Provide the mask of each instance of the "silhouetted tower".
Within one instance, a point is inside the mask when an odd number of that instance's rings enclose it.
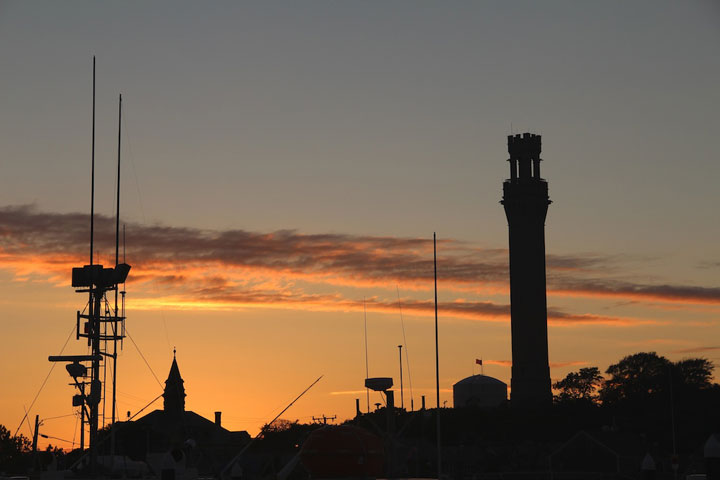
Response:
[[[540,175],[541,136],[529,133],[508,136],[508,145],[510,168],[510,179],[505,180],[503,186],[503,203],[509,226],[509,248],[512,350],[511,401],[512,406],[533,407],[550,405],[552,400],[548,355],[546,284],[544,226],[548,206],[551,202],[548,196],[548,184]]]
[[[184,387],[184,381],[180,374],[174,350],[173,352],[174,356],[170,371],[167,379],[165,382],[165,387],[163,395],[164,401],[164,412],[172,414],[181,414],[185,408],[185,399],[186,395]]]

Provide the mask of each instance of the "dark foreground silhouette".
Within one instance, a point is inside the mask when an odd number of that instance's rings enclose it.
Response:
[[[366,450],[384,444],[383,477],[432,477],[437,475],[436,454],[436,414],[441,414],[443,474],[452,478],[674,478],[673,462],[682,478],[691,473],[706,472],[708,468],[703,449],[709,438],[720,430],[720,385],[712,383],[713,364],[706,359],[696,358],[673,362],[650,352],[631,355],[610,366],[604,378],[593,366],[570,374],[554,384],[556,394],[552,406],[535,410],[512,408],[507,404],[492,408],[449,408],[408,411],[383,407],[345,422],[366,432],[359,436],[356,430],[349,430],[351,436],[362,437]],[[281,420],[264,427],[261,437],[247,449],[237,464],[243,478],[272,478],[307,479],[324,455],[337,459],[340,454],[333,452],[333,438],[348,437],[348,432],[326,433],[338,427]],[[16,437],[0,425],[0,473],[23,473],[48,465],[53,459],[60,470],[79,458],[80,451],[66,452],[53,448],[33,456],[30,441],[21,435]],[[201,474],[216,475],[244,443],[238,440],[233,447],[185,440],[182,444],[164,446],[179,451],[198,466]],[[151,445],[147,438],[145,442],[134,441],[135,450],[120,453],[142,462],[150,454],[141,447]],[[351,439],[334,442],[343,445],[343,455],[352,458]],[[301,460],[288,472],[283,470],[296,456]],[[123,433],[117,431],[117,443],[122,446]],[[648,457],[654,469],[643,471],[643,466],[648,467]],[[140,432],[129,424],[127,432]],[[103,442],[103,448],[109,453],[109,442]],[[302,452],[306,444],[315,446]],[[313,435],[322,440],[312,442]]]

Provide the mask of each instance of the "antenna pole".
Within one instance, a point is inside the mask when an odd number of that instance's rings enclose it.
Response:
[[[119,263],[119,227],[120,205],[120,187],[121,165],[121,139],[122,105],[122,94],[119,95],[118,120],[118,150],[117,173],[117,194],[116,215],[115,262],[116,268]],[[112,397],[112,405],[111,422],[114,426],[116,411],[116,386],[117,364],[118,306],[118,289],[116,285],[114,295],[115,319],[113,323],[114,328],[113,337],[113,374]],[[111,448],[112,452],[114,455],[114,448]],[[111,445],[114,447],[114,440]]]
[[[95,108],[96,86],[96,63],[95,56],[93,56],[93,70],[92,93],[92,139],[91,162],[91,207],[90,230],[90,265],[94,264],[93,263],[94,233],[94,195],[95,173]]]
[[[437,461],[438,479],[441,479],[442,462],[441,441],[440,418],[440,397],[439,374],[439,359],[438,336],[438,312],[437,289],[437,263],[436,234],[434,231],[433,236],[434,286],[434,299],[435,321],[435,342],[436,364],[436,396],[437,414],[436,418],[437,424]]]
[[[121,165],[121,133],[122,111],[122,94],[119,95],[118,114],[118,139],[117,150],[118,154],[117,165],[117,189],[116,218],[116,230],[115,261],[117,266],[119,259],[119,222],[120,200],[120,187]],[[116,310],[117,308],[117,293],[116,295]]]
[[[90,285],[88,310],[89,330],[88,338],[93,356],[91,368],[89,425],[90,465],[91,474],[95,474],[97,455],[98,409],[98,401],[100,397],[102,385],[100,381],[99,363],[100,339],[100,323],[99,319],[101,304],[101,289]],[[95,124],[96,102],[96,59],[93,55],[92,119],[91,185],[90,263],[93,266],[94,234],[94,207],[95,173]],[[86,396],[85,403],[89,402]]]
[[[51,356],[47,359],[52,362],[72,362],[68,367],[68,371],[80,393],[81,402],[72,402],[81,408],[81,449],[84,445],[85,418],[89,427],[89,438],[90,460],[88,469],[90,476],[96,476],[98,469],[98,451],[99,403],[103,402],[103,424],[105,423],[106,379],[107,368],[106,359],[110,356],[115,362],[117,357],[117,341],[122,339],[117,330],[119,321],[124,333],[124,317],[118,315],[117,293],[122,293],[124,306],[124,292],[118,292],[118,285],[125,282],[130,269],[128,264],[118,264],[119,248],[120,151],[118,148],[118,177],[116,235],[116,264],[114,268],[105,268],[100,264],[93,264],[94,244],[95,149],[96,77],[96,60],[93,56],[92,143],[90,239],[90,264],[72,269],[72,287],[79,293],[89,293],[89,299],[86,313],[77,312],[77,338],[86,337],[91,355],[69,356]],[[116,366],[114,363],[112,408],[113,422],[116,412]],[[116,294],[114,315],[110,310],[106,293],[114,290]],[[107,342],[112,339],[114,343],[114,354],[107,353]],[[79,362],[90,362],[90,373],[87,366]],[[111,336],[109,323],[113,323],[113,333]],[[80,319],[86,320],[80,329]],[[119,116],[121,120],[121,105]]]
[[[367,323],[366,306],[366,302],[364,297],[363,299],[364,315],[364,319],[365,339],[364,337],[365,345],[365,352],[366,374],[366,378],[370,377],[369,376],[368,349],[367,336]],[[367,408],[367,412],[370,413],[369,390],[366,386]]]
[[[399,352],[399,356],[400,378],[400,384],[401,404],[401,409],[404,409],[404,399],[403,378],[402,357],[402,344],[398,346]]]

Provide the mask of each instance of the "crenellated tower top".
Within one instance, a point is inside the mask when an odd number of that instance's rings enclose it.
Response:
[[[540,175],[540,171],[541,135],[528,133],[512,135],[507,136],[510,167],[510,182],[518,182],[543,181]]]

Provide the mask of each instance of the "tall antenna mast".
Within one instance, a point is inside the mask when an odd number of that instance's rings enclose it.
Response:
[[[94,55],[93,58],[93,69],[92,92],[92,136],[91,159],[91,205],[90,228],[90,260],[89,264],[93,265],[94,233],[94,195],[95,173],[95,109],[96,87],[96,60]]]
[[[99,404],[102,399],[104,405],[104,386],[107,380],[100,372],[101,361],[105,372],[104,358],[116,358],[116,352],[110,355],[106,350],[109,339],[115,342],[123,338],[124,330],[118,335],[118,323],[124,327],[124,316],[118,316],[116,299],[116,311],[103,313],[102,306],[108,304],[107,292],[113,291],[117,294],[119,284],[124,284],[131,267],[124,263],[118,264],[118,235],[116,231],[116,263],[114,267],[105,268],[100,264],[93,264],[94,238],[95,139],[95,57],[93,57],[93,84],[91,208],[90,264],[72,269],[72,286],[79,293],[89,293],[87,313],[76,312],[76,339],[86,338],[91,351],[89,355],[61,355],[47,357],[50,362],[67,362],[66,368],[79,392],[73,399],[72,406],[81,407],[81,418],[88,418],[90,443],[90,458],[89,473],[93,476],[98,472],[98,454]],[[115,391],[113,387],[113,403],[115,403]],[[113,416],[116,410],[113,404]],[[118,172],[118,187],[120,177]],[[89,367],[84,362],[90,362]]]
[[[365,334],[364,338],[365,346],[365,352],[366,374],[366,378],[369,378],[369,371],[368,354],[367,331],[367,322],[366,307],[366,303],[365,298],[363,298],[364,314],[364,326]],[[367,412],[370,413],[369,390],[370,389],[366,387],[367,408]]]
[[[115,259],[115,265],[119,265],[119,229],[120,207],[120,190],[121,168],[121,136],[122,114],[122,94],[120,94],[118,108],[118,140],[117,151],[118,155],[117,162],[117,184],[116,191],[117,195],[116,212]],[[113,372],[112,398],[112,403],[111,424],[115,424],[116,406],[116,395],[117,355],[117,346],[118,334],[117,330],[118,314],[118,289],[116,286],[114,294],[114,299],[115,321],[113,324]]]
[[[119,94],[118,115],[118,132],[117,155],[117,190],[116,217],[115,260],[116,266],[119,262],[119,233],[120,189],[121,163],[121,136],[122,114],[122,94]],[[117,293],[116,295],[116,301],[117,299]],[[116,308],[117,310],[117,303]]]
[[[437,413],[436,417],[437,423],[437,433],[438,479],[441,478],[442,463],[440,419],[440,397],[439,374],[439,359],[438,336],[438,312],[437,289],[437,265],[436,242],[436,235],[434,231],[433,236],[434,284],[434,299],[435,321],[435,342],[436,364],[436,399]]]

